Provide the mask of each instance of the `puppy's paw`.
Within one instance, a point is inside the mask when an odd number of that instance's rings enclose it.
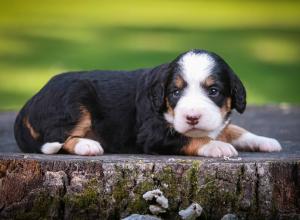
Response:
[[[244,134],[240,137],[237,140],[233,141],[233,144],[238,147],[242,150],[247,150],[256,151],[269,152],[280,151],[283,149],[282,148],[280,144],[276,139],[260,136],[259,136],[249,132]]]
[[[213,140],[199,148],[198,153],[199,156],[214,157],[221,157],[225,156],[230,157],[239,155],[238,154],[238,153],[234,147],[231,144],[219,141],[217,141]]]
[[[58,152],[62,147],[64,145],[58,142],[52,142],[50,143],[44,143],[46,144],[42,145],[41,150],[42,153],[47,154],[54,154],[58,153]]]
[[[281,145],[280,144],[276,139],[264,137],[262,136],[257,136],[255,141],[258,149],[260,150],[258,151],[268,152],[281,151],[282,149]]]
[[[99,155],[103,155],[104,151],[99,142],[89,139],[83,138],[79,138],[79,139],[75,146],[74,150],[75,154],[79,155],[94,156]]]

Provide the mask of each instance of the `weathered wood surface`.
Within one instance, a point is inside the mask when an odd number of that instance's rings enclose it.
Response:
[[[149,214],[148,205],[142,196],[146,191],[159,188],[169,200],[169,210],[162,218],[173,219],[179,218],[178,211],[187,207],[193,202],[197,202],[204,208],[200,219],[221,219],[224,214],[231,213],[235,214],[241,219],[300,219],[300,108],[258,107],[250,107],[243,117],[234,117],[235,122],[257,133],[277,138],[283,146],[283,151],[279,153],[240,153],[241,161],[227,161],[223,159],[217,159],[198,157],[164,156],[142,155],[106,155],[98,157],[86,157],[67,155],[56,155],[50,156],[34,154],[24,154],[19,152],[14,142],[11,128],[15,113],[0,113],[0,162],[0,219],[118,219],[134,213]]]

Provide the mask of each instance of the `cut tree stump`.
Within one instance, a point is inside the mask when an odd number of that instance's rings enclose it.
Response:
[[[135,213],[140,214],[150,214],[148,209],[149,205],[142,196],[145,192],[155,189],[160,189],[169,201],[169,207],[167,211],[162,217],[166,219],[179,219],[178,211],[186,208],[193,202],[199,203],[203,209],[200,219],[220,219],[226,214],[230,213],[234,214],[240,219],[300,219],[300,107],[282,107],[267,106],[263,107],[249,107],[242,117],[234,113],[233,122],[246,128],[258,134],[277,138],[283,146],[283,151],[278,153],[239,153],[240,160],[228,160],[199,157],[142,155],[108,155],[93,157],[88,157],[69,155],[56,155],[24,154],[19,151],[14,140],[12,130],[13,123],[16,113],[6,112],[0,114],[0,219],[120,219]]]

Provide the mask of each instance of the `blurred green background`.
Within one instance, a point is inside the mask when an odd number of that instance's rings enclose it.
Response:
[[[252,104],[289,103],[300,104],[300,1],[178,1],[165,0],[139,1],[61,0],[45,0],[41,1],[33,0],[22,1],[10,0],[1,0],[0,5],[0,110],[18,109],[54,75],[63,71],[90,69],[131,69],[154,66],[171,60],[184,51],[194,48],[202,48],[213,51],[221,55],[239,75],[248,90],[248,102]]]

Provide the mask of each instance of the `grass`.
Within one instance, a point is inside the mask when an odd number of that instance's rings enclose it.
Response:
[[[0,110],[18,109],[54,75],[63,71],[89,69],[131,69],[154,66],[169,61],[182,52],[194,48],[202,48],[214,51],[224,57],[244,82],[248,92],[248,102],[252,104],[289,103],[300,104],[300,41],[300,2],[296,1],[185,1],[100,1],[96,0],[80,1],[63,0],[59,1],[42,1],[32,0],[26,1],[4,0],[0,5]]]

